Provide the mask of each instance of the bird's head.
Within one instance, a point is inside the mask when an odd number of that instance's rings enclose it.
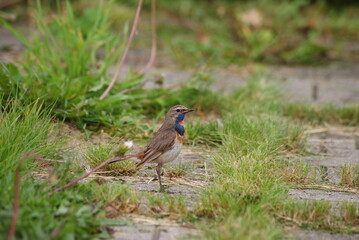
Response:
[[[187,113],[190,112],[194,111],[195,110],[186,107],[182,105],[177,105],[170,108],[166,115],[166,118],[169,118],[176,121],[177,122],[183,121],[184,118]]]

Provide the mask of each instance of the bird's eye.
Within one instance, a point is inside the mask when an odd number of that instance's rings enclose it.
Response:
[[[175,110],[178,112],[180,112],[180,109]]]

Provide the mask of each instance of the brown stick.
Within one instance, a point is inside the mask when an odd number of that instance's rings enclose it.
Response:
[[[149,61],[145,67],[140,73],[141,74],[142,74],[146,72],[151,68],[154,63],[156,57],[157,47],[156,25],[156,0],[152,0],[151,5],[151,24],[152,40],[151,55]]]
[[[155,61],[157,50],[157,45],[156,26],[156,0],[152,0],[151,10],[151,24],[152,40],[151,55],[149,60],[144,69],[142,69],[139,73],[139,75],[141,75],[145,73],[151,68]],[[146,79],[139,84],[127,89],[125,89],[119,92],[118,94],[124,94],[139,88],[141,87],[151,79],[149,78]]]
[[[114,85],[117,78],[121,70],[128,53],[129,49],[133,39],[134,35],[136,31],[143,3],[143,0],[139,0],[139,3],[137,8],[136,13],[129,38],[124,52],[121,60],[117,70],[109,85],[102,95],[101,95],[99,99],[102,100],[105,98]]]
[[[152,0],[151,9],[151,36],[152,34],[151,42],[152,46],[151,47],[151,53],[150,58],[148,62],[144,68],[138,74],[139,76],[145,73],[152,67],[154,63],[156,58],[157,48],[157,44],[156,25],[156,0]],[[137,85],[136,85],[130,88],[122,90],[117,94],[124,94],[137,89],[141,87],[151,79],[149,78],[148,78]]]
[[[22,0],[11,0],[7,1],[4,1],[0,3],[0,8],[2,8],[7,7],[18,3]]]
[[[139,154],[135,154],[133,155],[129,155],[119,158],[111,158],[100,164],[87,173],[76,179],[71,181],[65,185],[59,188],[57,188],[51,192],[48,193],[49,196],[56,192],[58,192],[64,189],[69,187],[74,184],[82,180],[106,165],[115,162],[124,160],[135,157]]]
[[[143,81],[137,85],[134,86],[130,88],[126,89],[123,90],[118,93],[119,95],[127,93],[140,88],[145,85],[145,84],[151,80],[153,79],[151,78],[148,77],[148,78]]]
[[[19,206],[20,188],[20,181],[21,177],[20,173],[22,162],[28,157],[30,153],[29,152],[25,152],[22,157],[19,161],[16,168],[15,172],[14,185],[14,194],[13,209],[12,218],[8,235],[7,236],[7,240],[12,240],[15,234],[17,219]]]
[[[56,228],[46,240],[50,240],[53,239],[59,235],[63,229],[66,223],[67,222],[63,222],[61,225]]]

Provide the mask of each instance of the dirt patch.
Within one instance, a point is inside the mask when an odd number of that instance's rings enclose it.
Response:
[[[321,240],[357,240],[359,237],[359,235],[357,234],[353,235],[343,234],[331,233],[318,231],[314,231],[308,230],[309,231],[303,230],[293,230],[292,229],[291,234],[294,240],[306,240],[310,239]]]

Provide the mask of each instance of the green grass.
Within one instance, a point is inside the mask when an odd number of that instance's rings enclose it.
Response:
[[[301,124],[283,114],[284,102],[280,93],[274,86],[268,83],[262,74],[257,74],[225,101],[233,108],[223,108],[221,122],[209,122],[201,127],[199,122],[193,122],[192,128],[198,128],[187,133],[195,138],[195,142],[217,146],[216,153],[211,154],[214,159],[212,173],[208,187],[200,194],[200,201],[196,203],[192,209],[187,209],[184,197],[173,197],[169,195],[156,196],[151,193],[144,195],[131,190],[126,186],[114,184],[97,184],[93,182],[77,185],[48,197],[48,191],[73,179],[80,172],[74,171],[74,164],[69,161],[63,164],[53,163],[56,183],[42,181],[30,175],[33,170],[46,171],[46,167],[29,158],[24,167],[19,221],[17,237],[42,238],[50,235],[53,230],[63,225],[59,238],[70,237],[76,235],[80,240],[105,234],[103,221],[105,216],[112,218],[141,211],[141,198],[145,197],[148,201],[145,216],[166,217],[182,222],[190,221],[201,228],[208,239],[254,239],[258,238],[275,239],[284,237],[283,225],[350,233],[359,231],[356,227],[358,217],[354,205],[348,204],[341,207],[340,216],[336,216],[326,202],[302,203],[287,200],[290,184],[297,183],[305,184],[311,181],[311,171],[306,164],[292,164],[285,156],[289,153],[303,152],[303,128]],[[53,129],[49,113],[38,103],[29,105],[18,100],[10,101],[2,101],[3,106],[0,137],[2,144],[0,149],[1,157],[7,161],[1,166],[10,166],[11,172],[0,167],[0,173],[4,174],[0,181],[8,187],[0,189],[0,193],[5,196],[1,201],[0,214],[6,223],[0,232],[6,236],[12,208],[13,178],[14,168],[24,152],[32,151],[47,159],[61,159],[60,143],[56,144],[58,139],[49,137]],[[127,151],[120,145],[111,143],[90,145],[85,157],[92,167],[112,156]],[[170,174],[174,176],[185,174],[187,170],[185,166],[176,166]],[[343,168],[343,179],[353,179],[353,172]],[[127,166],[109,166],[111,171],[126,170]],[[47,216],[57,216],[52,219]]]
[[[157,11],[158,35],[159,47],[176,60],[176,64],[189,67],[207,65],[219,65],[240,64],[252,62],[304,64],[319,64],[333,59],[346,61],[355,58],[357,51],[348,50],[348,43],[355,43],[358,39],[357,33],[359,26],[353,19],[357,19],[359,8],[357,4],[343,3],[341,9],[328,1],[303,1],[299,0],[289,1],[284,0],[226,1],[215,1],[205,2],[189,0],[177,1],[159,0]],[[116,1],[111,19],[122,19],[128,17],[132,17],[137,3],[130,1]],[[150,36],[150,4],[145,2],[142,17],[141,27],[145,36]],[[135,45],[140,48],[149,47],[151,42],[142,38],[135,40]],[[120,23],[115,24],[116,28],[124,26]]]
[[[338,124],[352,126],[357,126],[359,123],[359,106],[355,105],[335,106],[337,105],[311,105],[299,102],[295,102],[284,105],[283,114],[286,116],[294,118],[299,120],[303,122],[307,122],[311,124],[322,124],[326,123],[333,124]]]
[[[119,37],[109,32],[109,22],[108,15],[111,5],[99,3],[97,7],[86,9],[81,18],[74,14],[71,4],[66,0],[64,11],[59,10],[57,15],[46,12],[38,1],[33,19],[36,25],[36,32],[32,39],[27,39],[8,24],[4,24],[21,42],[26,48],[26,55],[21,63],[22,70],[11,64],[5,65],[2,75],[1,86],[4,90],[14,89],[19,92],[19,96],[28,99],[34,99],[41,98],[45,104],[54,104],[52,111],[56,113],[59,118],[78,119],[79,124],[95,122],[101,122],[106,123],[111,122],[111,115],[107,121],[100,116],[92,117],[93,113],[99,115],[109,104],[127,98],[122,96],[115,96],[103,102],[96,101],[105,88],[108,81],[107,76],[110,67],[120,56],[121,48]],[[132,78],[131,84],[135,84],[142,79]],[[104,56],[99,61],[96,56],[100,53]],[[48,21],[43,21],[44,17],[48,17]],[[123,85],[130,84],[126,80]]]
[[[63,185],[82,173],[72,157],[76,155],[71,148],[65,148],[66,135],[60,132],[50,113],[50,109],[45,109],[39,101],[32,103],[25,103],[17,99],[9,99],[2,97],[0,112],[0,182],[1,186],[0,215],[2,222],[0,229],[0,235],[3,239],[7,236],[13,211],[15,170],[21,158],[26,157],[21,169],[20,194],[20,203],[15,238],[20,239],[46,239],[55,233],[57,239],[89,239],[110,237],[105,227],[123,223],[114,221],[110,222],[105,218],[123,213],[128,213],[138,208],[138,194],[129,190],[128,186],[120,184],[99,184],[95,181],[77,184],[63,191],[48,196],[48,192],[55,188]],[[92,154],[91,159],[95,161],[102,157],[121,155],[127,150],[121,145],[108,144],[95,146],[88,152]],[[116,204],[115,210],[108,211],[110,204]]]
[[[18,100],[2,98],[0,113],[1,117],[0,126],[0,152],[1,160],[0,175],[1,193],[0,206],[0,214],[2,221],[0,228],[0,234],[3,239],[7,235],[12,214],[12,204],[14,200],[14,173],[19,161],[28,151],[40,157],[27,157],[22,165],[21,172],[20,204],[16,232],[16,239],[47,239],[56,228],[61,228],[59,238],[70,238],[87,239],[92,236],[96,236],[101,232],[100,219],[100,211],[101,201],[93,205],[91,200],[96,193],[90,184],[86,186],[81,184],[67,191],[61,192],[50,197],[46,194],[53,186],[55,178],[56,184],[63,184],[71,178],[69,163],[57,163],[61,158],[61,148],[62,142],[57,138],[53,138],[49,135],[53,132],[52,119],[47,111],[42,110],[41,104],[37,102],[25,104]],[[41,180],[31,174],[35,171],[48,172],[52,177]],[[47,162],[46,166],[53,166],[53,171],[43,167],[43,162]]]
[[[41,111],[41,106],[40,102],[36,102],[29,105],[25,104],[18,100],[12,99],[6,100],[3,96],[0,100],[1,101],[0,114],[0,125],[1,129],[0,134],[0,147],[1,167],[0,176],[3,177],[9,173],[14,171],[17,165],[18,160],[22,157],[24,153],[31,151],[42,155],[46,155],[50,157],[56,156],[56,144],[53,145],[54,141],[49,141],[49,135],[51,128],[51,120],[48,113]],[[24,164],[28,170],[34,170],[37,164],[33,161],[26,161]],[[32,132],[28,130],[33,129]]]
[[[103,2],[91,5],[87,8],[80,10],[73,7],[68,0],[52,12],[38,3],[35,9],[33,19],[36,29],[30,38],[26,38],[9,24],[2,20],[3,25],[14,34],[26,48],[25,56],[15,64],[2,64],[0,71],[0,87],[10,96],[16,96],[24,101],[34,101],[39,98],[44,102],[44,106],[51,106],[51,110],[58,119],[71,122],[80,129],[97,130],[103,126],[111,127],[124,135],[130,132],[129,136],[134,136],[138,133],[137,129],[146,127],[145,118],[162,118],[165,112],[173,105],[182,104],[196,109],[200,112],[211,112],[218,113],[221,109],[223,97],[208,90],[211,78],[208,74],[203,73],[195,75],[179,88],[173,89],[156,89],[146,90],[141,87],[125,94],[117,94],[120,92],[138,85],[145,81],[145,77],[132,71],[121,75],[120,80],[114,86],[107,97],[103,100],[98,99],[107,87],[111,78],[109,74],[110,67],[115,66],[123,50],[123,43],[122,38],[127,34],[115,34],[110,30],[111,22],[109,15],[115,3]]]
[[[347,47],[358,41],[357,32],[359,28],[357,23],[359,8],[358,4],[345,2],[338,7],[330,1],[274,0],[234,1],[215,1],[205,2],[189,0],[174,1],[158,0],[157,5],[157,29],[159,48],[176,60],[176,64],[188,66],[212,64],[219,65],[240,64],[250,62],[283,63],[298,64],[318,64],[331,60],[352,61],[358,52]],[[113,1],[110,11],[103,12],[110,20],[111,28],[118,33],[124,29],[128,29],[130,20],[134,17],[137,2],[120,0],[122,1]],[[80,18],[83,27],[90,29],[94,26],[96,17],[101,10],[97,3],[79,0],[72,3],[75,16]],[[135,48],[150,48],[150,2],[144,2],[139,30],[141,34],[133,40]],[[57,7],[53,4],[45,2],[43,2],[45,11],[50,11]],[[14,8],[15,15],[20,13],[15,11],[22,8]],[[33,11],[30,7],[28,15]],[[109,1],[104,1],[106,5]]]
[[[192,119],[186,123],[186,130],[188,137],[188,143],[193,145],[198,144],[204,145],[210,147],[215,147],[221,144],[222,143],[221,128],[223,124],[218,120],[216,121],[211,121],[207,123],[202,119],[198,119],[194,120]]]
[[[197,212],[198,216],[206,216],[219,222],[206,230],[210,239],[230,239],[234,237],[239,238],[252,239],[265,236],[269,239],[275,239],[280,236],[281,230],[269,212],[270,209],[276,206],[285,199],[286,187],[285,181],[276,173],[277,167],[276,157],[280,154],[300,146],[300,131],[301,127],[278,115],[281,107],[278,91],[269,85],[262,76],[258,75],[234,95],[232,109],[224,114],[223,127],[220,133],[223,137],[223,145],[219,148],[220,152],[214,156],[214,172],[213,179],[202,197],[202,203]],[[256,227],[249,228],[250,224]]]
[[[257,214],[259,214],[256,210],[252,210],[248,208],[247,211],[240,216],[228,216],[221,222],[220,226],[206,227],[205,235],[206,239],[220,240],[241,239],[247,239],[251,240],[258,239],[280,239],[283,233],[279,226],[275,223],[273,219],[263,216]]]
[[[100,143],[98,144],[89,146],[87,150],[84,155],[84,158],[91,168],[95,167],[106,160],[115,156],[118,157],[124,156],[128,149],[126,146],[120,144],[110,143]],[[129,159],[124,161],[120,161],[103,167],[100,171],[104,171],[107,173],[101,173],[107,175],[132,175],[136,172],[135,163]]]
[[[192,164],[188,162],[184,162],[181,160],[178,161],[178,162],[173,165],[169,166],[165,166],[165,168],[164,172],[165,176],[172,178],[175,177],[173,178],[184,176],[189,172],[190,172],[192,168]]]
[[[178,219],[187,213],[187,208],[184,201],[186,199],[183,197],[167,195],[161,196],[152,195],[147,194],[148,203],[149,209],[148,215],[153,216],[165,217],[168,216],[173,219]]]
[[[346,186],[350,187],[354,187],[359,188],[359,164],[355,165],[347,164],[345,164],[341,166],[339,175],[340,177],[340,184]]]
[[[285,115],[283,110],[286,104],[281,95],[274,85],[268,83],[264,75],[258,74],[248,80],[247,84],[225,100],[232,108],[223,107],[220,113],[223,118],[220,122],[201,123],[194,121],[188,134],[194,138],[193,142],[218,147],[213,155],[213,168],[208,187],[200,194],[200,201],[195,204],[193,209],[187,209],[184,197],[172,197],[166,194],[161,197],[155,196],[151,193],[145,196],[134,191],[130,191],[127,186],[108,184],[97,185],[93,182],[78,184],[64,191],[48,197],[46,193],[53,187],[53,183],[46,183],[33,178],[29,173],[35,169],[45,170],[29,159],[26,164],[30,164],[26,171],[21,200],[23,212],[19,219],[18,234],[31,237],[48,236],[56,227],[65,224],[60,236],[71,236],[75,234],[84,239],[106,233],[102,231],[103,227],[102,220],[105,216],[112,218],[125,214],[135,213],[143,210],[140,199],[144,197],[148,199],[146,211],[141,213],[149,216],[166,217],[182,222],[190,221],[201,228],[208,239],[253,239],[257,238],[276,239],[284,236],[283,225],[343,232],[357,232],[357,214],[353,205],[343,205],[339,217],[331,210],[326,202],[302,203],[287,201],[290,184],[305,184],[313,181],[313,171],[308,165],[290,162],[286,157],[288,153],[295,154],[303,152],[303,126],[297,121]],[[15,145],[19,150],[4,153],[20,153],[16,156],[6,155],[2,159],[15,159],[15,163],[11,160],[13,169],[23,152],[31,150],[46,158],[55,159],[60,156],[58,146],[50,142],[51,119],[38,103],[33,106],[24,104],[17,100],[4,105],[1,126],[6,126],[1,133],[8,129],[7,139],[1,141],[10,143],[16,141]],[[90,145],[84,157],[92,167],[112,156],[124,154],[126,150],[120,145],[113,143]],[[56,186],[60,186],[80,173],[73,171],[73,163],[54,164],[54,174],[57,180]],[[12,195],[4,193],[6,202],[0,212],[9,221],[11,214]],[[343,184],[354,184],[354,177],[352,169],[343,168]],[[176,177],[187,173],[186,166],[179,165],[169,170],[169,176]],[[109,165],[109,170],[128,174],[129,162],[121,162],[119,166]],[[13,193],[12,181],[13,171],[2,179],[7,187],[4,191]],[[30,226],[22,222],[33,216],[31,212],[40,217],[33,220],[33,225],[42,231],[34,232]],[[12,127],[19,130],[19,137],[9,141],[10,137],[15,137]],[[61,216],[52,221],[41,214]],[[6,234],[8,224],[0,231]],[[47,210],[39,213],[37,206]],[[33,133],[38,133],[42,137],[34,137]],[[43,219],[50,223],[45,226]],[[94,206],[88,204],[96,201]]]
[[[231,239],[235,238],[248,239],[264,238],[269,239],[278,239],[284,236],[283,226],[287,225],[303,228],[309,228],[351,233],[359,231],[356,227],[357,216],[353,205],[343,206],[339,217],[329,206],[327,202],[308,202],[302,203],[288,200],[288,190],[292,184],[305,184],[317,182],[320,174],[317,170],[302,162],[293,162],[288,159],[288,153],[293,155],[304,153],[303,136],[304,127],[297,121],[287,116],[284,110],[288,104],[275,86],[267,81],[265,76],[259,73],[247,81],[247,85],[239,89],[231,96],[227,97],[225,102],[233,108],[224,108],[220,114],[224,118],[219,122],[210,122],[206,123],[192,122],[188,134],[194,138],[194,142],[218,147],[212,155],[214,159],[212,173],[209,184],[200,197],[200,201],[196,203],[194,209],[188,209],[184,204],[185,199],[181,198],[171,200],[150,194],[146,197],[150,200],[145,215],[161,217],[167,216],[181,222],[191,221],[201,228],[208,239]],[[187,172],[180,166],[170,170],[170,176],[178,176]],[[138,204],[130,204],[128,212],[137,211]]]
[[[50,178],[42,180],[32,175],[34,169],[44,174],[50,170],[36,159],[27,158],[22,171],[22,185],[19,221],[17,227],[17,238],[46,239],[56,228],[61,227],[59,238],[71,238],[86,239],[104,236],[102,219],[138,212],[142,196],[148,198],[149,216],[170,217],[182,222],[192,221],[199,225],[208,239],[278,239],[284,236],[283,226],[287,224],[310,229],[334,229],[339,232],[359,232],[355,227],[358,218],[355,206],[348,204],[342,207],[340,217],[336,216],[326,202],[302,203],[287,201],[290,184],[297,183],[305,184],[313,181],[308,164],[292,164],[282,155],[303,153],[303,122],[316,124],[331,123],[350,125],[357,125],[359,117],[357,107],[311,106],[299,103],[287,103],[276,87],[268,83],[266,76],[260,73],[248,80],[246,85],[230,96],[222,96],[209,90],[211,77],[206,73],[197,74],[179,89],[138,89],[126,94],[118,95],[120,91],[141,83],[145,79],[133,72],[127,74],[104,101],[97,100],[109,82],[108,71],[121,53],[122,43],[110,30],[112,11],[118,10],[116,3],[100,5],[95,4],[84,10],[65,2],[65,10],[49,16],[41,6],[37,7],[35,20],[37,31],[33,39],[26,40],[10,26],[6,25],[24,44],[27,50],[22,63],[2,65],[0,72],[0,87],[7,95],[2,101],[0,128],[0,179],[1,183],[0,216],[5,224],[0,226],[1,235],[6,236],[12,212],[14,170],[23,154],[30,151],[55,162],[45,163],[54,168]],[[213,156],[213,170],[208,187],[201,193],[199,202],[191,209],[187,209],[184,198],[167,195],[160,197],[153,194],[143,195],[123,185],[108,184],[98,185],[93,182],[77,185],[48,197],[48,191],[71,180],[80,173],[71,159],[62,159],[61,144],[50,135],[52,130],[51,116],[73,122],[79,128],[97,129],[107,126],[113,135],[129,138],[148,138],[153,134],[155,122],[163,118],[168,108],[178,103],[197,109],[197,116],[216,116],[222,120],[201,119],[187,123],[190,144],[200,144],[217,148]],[[188,64],[210,62],[224,64],[258,61],[310,62],[317,59],[329,50],[317,43],[326,31],[316,27],[303,34],[301,29],[307,27],[304,15],[310,16],[306,3],[299,1],[280,1],[277,8],[268,8],[268,3],[260,1],[257,7],[249,2],[239,5],[226,2],[222,11],[214,0],[212,9],[200,2],[195,9],[190,1],[182,1],[178,5],[160,0],[161,7],[160,19],[173,19],[171,10],[180,17],[178,24],[168,21],[159,21],[160,46],[171,49],[175,58]],[[126,151],[118,145],[110,144],[91,145],[84,156],[91,168],[117,153],[122,154]],[[246,26],[240,18],[242,14],[254,8],[265,18],[274,19],[261,27]],[[357,186],[357,172],[345,165],[341,173],[342,185]],[[110,165],[103,170],[129,174],[134,164],[128,161]],[[341,23],[336,23],[336,32],[357,30],[355,23],[341,30],[350,19],[344,17]],[[169,176],[181,176],[188,171],[187,166],[179,165],[169,170]],[[190,17],[195,30],[180,26],[182,16]],[[197,35],[199,41],[193,41],[193,32],[199,30],[198,26],[204,27]],[[326,22],[322,29],[335,24]],[[16,100],[6,101],[7,97],[15,97]],[[320,15],[320,19],[329,20],[324,16]],[[62,165],[55,160],[65,161]],[[219,17],[225,21],[217,21]]]
[[[130,189],[128,186],[120,184],[102,184],[102,185],[95,187],[96,194],[93,200],[103,202],[105,203],[103,207],[105,213],[106,219],[101,219],[101,222],[106,222],[110,219],[116,218],[125,214],[136,212],[138,209],[142,195],[142,194]],[[123,223],[118,223],[112,225],[123,225]]]
[[[318,173],[314,170],[317,170],[311,166],[311,164],[305,162],[298,159],[290,159],[287,158],[283,159],[277,159],[279,168],[276,172],[281,175],[286,182],[296,184],[307,184],[312,182],[316,182],[318,180],[323,176],[319,170],[318,169]],[[293,158],[293,155],[288,158]]]
[[[303,208],[301,203],[287,201],[287,192],[291,183],[309,183],[313,181],[312,170],[307,164],[295,164],[282,157],[290,153],[303,152],[303,127],[296,121],[283,115],[283,108],[285,104],[281,95],[274,86],[268,83],[263,75],[257,75],[252,79],[232,97],[234,107],[229,111],[223,113],[223,127],[220,131],[223,141],[218,154],[214,154],[214,172],[208,187],[201,197],[201,202],[194,212],[197,217],[211,219],[208,225],[202,226],[208,239],[256,239],[260,238],[275,239],[283,237],[282,224],[290,223],[303,228],[311,228],[328,230],[332,228],[340,232],[356,232],[355,223],[336,216],[327,203],[305,203],[308,208]]]
[[[359,216],[357,212],[357,204],[344,202],[340,204],[337,210],[333,210],[331,203],[324,201],[309,201],[299,202],[289,201],[282,206],[281,208],[276,210],[275,214],[279,220],[286,224],[303,228],[327,230],[333,232],[358,233],[359,229],[357,225],[359,221]]]

